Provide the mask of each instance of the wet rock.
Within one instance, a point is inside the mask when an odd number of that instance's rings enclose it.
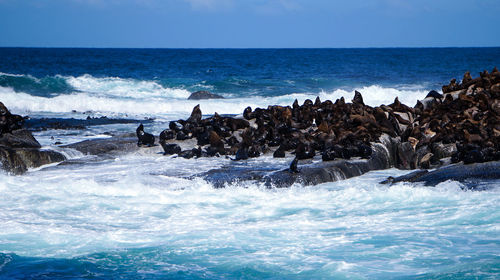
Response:
[[[211,99],[221,99],[225,98],[220,95],[212,93],[208,91],[195,91],[197,92],[193,92],[188,98],[188,100],[194,100]]]
[[[409,174],[384,181],[386,183],[409,182],[421,182],[427,186],[435,186],[440,183],[450,180],[461,182],[468,182],[473,189],[474,185],[474,182],[485,180],[491,180],[500,179],[500,161],[491,161],[493,162],[477,163],[467,165],[457,164],[443,167],[430,172],[423,170],[413,172]]]
[[[22,128],[24,118],[18,115],[11,114],[1,101],[0,103],[0,168],[11,174],[18,175],[25,173],[30,168],[35,168],[40,166],[65,160],[63,155],[55,151],[40,149],[40,144],[33,136],[30,131]]]
[[[6,133],[10,133],[14,130],[21,129],[24,123],[24,119],[23,117],[19,115],[11,114],[10,112],[5,105],[1,102],[0,103],[0,136]]]
[[[401,143],[398,147],[398,158],[396,167],[398,168],[405,169],[415,169],[416,167],[416,156],[415,151],[411,144],[408,142],[403,142],[405,143]]]
[[[41,148],[39,143],[33,136],[31,132],[25,129],[20,129],[10,132],[12,133],[7,133],[0,136],[0,146],[3,146],[11,148]]]
[[[95,139],[87,140],[76,143],[60,146],[63,148],[69,148],[74,149],[86,155],[98,155],[113,154],[111,155],[129,153],[139,151],[140,148],[136,145],[137,139],[134,134],[126,134],[114,136],[110,138],[99,139]]]
[[[66,158],[61,154],[55,151],[47,150],[43,150],[35,148],[11,148],[3,146],[0,146],[0,162],[1,168],[5,170],[9,173],[16,175],[20,175],[26,172],[30,168],[34,168],[39,167],[43,165],[64,161]]]

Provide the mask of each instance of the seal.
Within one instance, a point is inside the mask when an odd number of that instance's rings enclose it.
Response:
[[[142,122],[136,130],[136,133],[138,138],[138,142],[137,144],[139,147],[143,145],[147,145],[149,147],[154,146],[155,138],[153,135],[148,133],[144,132],[144,127]]]
[[[299,173],[299,171],[297,167],[298,162],[298,158],[296,156],[291,163],[289,169],[290,172],[293,173]]]
[[[443,95],[434,90],[431,90],[426,96],[425,98],[431,97],[437,99],[442,99],[443,97]]]

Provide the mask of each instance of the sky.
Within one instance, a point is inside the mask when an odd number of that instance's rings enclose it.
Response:
[[[500,29],[498,25],[500,17],[500,0],[272,0],[0,0],[0,46],[7,47],[109,47],[132,48],[322,48],[371,47],[439,47],[500,46]]]

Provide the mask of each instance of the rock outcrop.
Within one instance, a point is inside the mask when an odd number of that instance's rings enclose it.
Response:
[[[191,157],[196,156],[232,156],[236,160],[243,160],[271,152],[276,157],[284,157],[287,153],[295,155],[295,163],[289,171],[294,174],[301,173],[296,167],[299,161],[320,157],[324,162],[354,159],[371,159],[374,155],[374,143],[382,143],[389,152],[391,165],[400,169],[433,168],[454,162],[462,161],[466,164],[500,160],[500,76],[496,67],[491,74],[486,71],[481,73],[479,78],[472,79],[470,73],[465,73],[462,83],[452,80],[448,86],[443,87],[443,94],[431,90],[424,100],[419,101],[413,108],[403,104],[396,98],[392,104],[373,107],[364,104],[362,94],[356,91],[351,104],[341,97],[335,101],[307,100],[300,106],[297,100],[290,106],[270,106],[265,109],[259,108],[253,110],[249,107],[244,110],[242,118],[221,117],[216,113],[213,117],[202,119],[199,104],[194,109],[190,118],[173,122],[160,136],[160,143],[166,148],[172,138],[178,140],[196,139],[197,146],[181,151],[170,148],[164,152],[168,154],[177,152],[179,156]],[[323,178],[309,181],[320,182],[334,178],[323,171],[329,168],[322,166],[317,171],[307,175],[294,175],[298,178],[313,177]],[[288,172],[282,176],[284,181],[294,181]],[[255,172],[251,172],[252,179],[257,176]],[[359,168],[365,170],[374,168]],[[300,179],[305,182],[309,179]]]
[[[485,180],[500,180],[500,161],[491,161],[493,162],[478,163],[466,165],[462,164],[457,164],[443,167],[433,171],[421,170],[415,171],[403,176],[397,177],[390,177],[382,182],[384,184],[393,184],[401,182],[419,182],[427,186],[434,186],[445,181],[450,180],[466,183],[468,188],[475,189],[477,188],[477,182]]]
[[[44,165],[65,160],[65,157],[60,153],[50,150],[43,150],[38,142],[28,130],[22,128],[24,120],[24,118],[18,115],[11,114],[1,101],[0,104],[0,168],[9,173],[17,175],[25,173],[30,168],[35,168]]]
[[[193,92],[188,98],[188,100],[194,100],[211,99],[223,99],[224,97],[220,95],[212,93],[208,91],[195,91],[197,92]]]

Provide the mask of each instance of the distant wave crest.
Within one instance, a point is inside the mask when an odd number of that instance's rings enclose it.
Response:
[[[149,116],[184,117],[189,114],[195,105],[200,104],[204,114],[212,114],[216,112],[224,114],[240,114],[248,105],[253,108],[271,105],[291,105],[296,98],[301,105],[306,99],[313,99],[317,96],[323,101],[328,99],[334,101],[343,96],[349,102],[354,95],[354,91],[339,89],[330,92],[324,91],[316,93],[293,93],[285,95],[269,97],[261,97],[251,96],[212,100],[186,100],[190,93],[186,90],[165,88],[155,82],[130,80],[118,78],[96,78],[89,75],[67,78],[67,82],[73,87],[79,89],[70,93],[51,96],[38,96],[23,92],[18,92],[9,87],[0,87],[0,100],[17,113],[25,114],[49,112],[54,113],[67,113],[74,110],[80,112],[91,111],[114,115]],[[411,106],[415,105],[417,100],[424,98],[427,92],[423,90],[403,90],[372,85],[356,89],[363,94],[365,104],[373,106],[392,103],[397,96],[401,102]]]
[[[97,77],[87,74],[76,77],[59,75],[37,78],[31,75],[24,75],[4,73],[0,72],[0,87],[10,88],[14,91],[20,93],[27,93],[31,95],[43,97],[52,97],[64,94],[72,94],[76,92],[85,92],[100,97],[139,98],[157,97],[186,98],[189,96],[189,92],[184,89],[163,87],[162,85],[154,81],[148,81],[115,77]]]

